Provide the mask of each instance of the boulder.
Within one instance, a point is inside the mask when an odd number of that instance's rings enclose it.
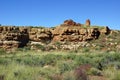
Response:
[[[79,29],[80,36],[81,35],[87,35],[88,33],[86,28],[83,28]]]
[[[51,40],[52,38],[52,32],[48,29],[47,28],[43,29],[37,28],[39,29],[35,28],[32,28],[29,33],[29,40],[32,41],[43,42],[47,42]]]
[[[27,34],[28,33],[28,29],[24,27],[20,27],[19,30],[22,34]]]
[[[106,27],[105,27],[99,31],[103,34],[107,34],[106,35],[110,34],[111,31],[107,25]]]
[[[65,20],[63,24],[60,25],[62,26],[81,26],[81,24],[79,23],[74,22],[72,19],[68,19],[70,20]]]
[[[19,42],[17,41],[3,41],[2,44],[3,42],[2,47],[2,48],[6,49],[17,48],[19,47]]]

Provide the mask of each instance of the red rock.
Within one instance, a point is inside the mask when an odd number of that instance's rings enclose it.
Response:
[[[91,24],[89,19],[87,19],[85,24],[86,26],[90,26],[90,24]]]

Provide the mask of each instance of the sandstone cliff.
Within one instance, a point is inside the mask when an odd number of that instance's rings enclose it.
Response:
[[[85,24],[83,24],[77,23],[72,20],[65,20],[64,23],[59,26],[55,27],[54,29],[50,28],[41,28],[37,27],[39,28],[31,27],[24,27],[8,26],[0,26],[0,48],[9,49],[14,48],[23,47],[27,45],[27,43],[31,43],[29,44],[33,45],[33,42],[37,42],[34,44],[38,43],[43,44],[48,44],[58,42],[68,42],[66,41],[72,42],[76,42],[89,41],[94,39],[98,39],[100,35],[104,34],[105,35],[111,34],[110,33],[111,30],[107,27],[103,27],[101,28],[94,26],[90,26],[90,20],[88,19]]]

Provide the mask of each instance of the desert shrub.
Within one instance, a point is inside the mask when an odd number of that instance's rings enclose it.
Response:
[[[30,46],[27,47],[19,48],[15,51],[18,52],[16,51],[26,52],[30,50]]]
[[[44,46],[40,44],[36,44],[35,46],[36,48],[41,50],[44,51],[46,50],[45,46]]]
[[[70,53],[65,56],[63,56],[65,60],[73,60],[77,57],[75,56],[77,55]]]
[[[24,63],[26,65],[35,65],[34,60],[30,57],[23,57],[22,59],[22,63]]]
[[[15,65],[17,66],[13,68],[15,69],[8,70],[10,71],[12,71],[6,74],[7,76],[6,75],[6,80],[35,80],[35,76],[38,74],[39,70],[39,69],[34,68],[33,70],[33,67],[22,65],[18,65],[14,64]],[[13,64],[12,65],[9,67],[12,68]]]
[[[120,80],[120,70],[115,70],[114,68],[110,67],[109,66],[107,70],[106,68],[103,72],[104,76],[109,78],[109,80]]]
[[[55,42],[54,44],[59,50],[62,43],[60,42]]]
[[[111,54],[111,58],[112,57],[114,61],[120,61],[120,54],[118,53],[114,53],[116,54]]]
[[[77,53],[77,54],[66,52],[66,54],[61,53],[59,54],[55,54],[51,52],[50,53],[42,52],[46,54],[32,54],[28,52],[18,52],[24,54],[18,54],[2,55],[2,57],[0,57],[0,65],[3,66],[1,73],[0,74],[5,71],[6,71],[7,74],[7,70],[2,70],[5,67],[5,69],[9,69],[10,70],[9,73],[6,75],[9,75],[9,78],[12,74],[12,78],[15,78],[16,80],[27,80],[27,78],[31,80],[37,80],[39,79],[38,76],[42,77],[42,80],[44,79],[49,80],[85,80],[88,78],[88,74],[98,76],[102,74],[106,69],[110,68],[107,74],[108,76],[106,77],[109,77],[112,73],[113,77],[110,79],[115,80],[115,79],[119,80],[119,75],[118,77],[116,76],[120,74],[118,73],[120,72],[114,72],[116,75],[113,75],[113,71],[114,70],[118,70],[119,71],[120,65],[120,53],[101,53],[103,54],[89,53],[82,54]],[[28,74],[33,75],[34,72],[36,76],[36,79],[31,78],[34,76],[28,76],[30,75]],[[86,71],[88,68],[89,70],[89,64],[92,68],[91,67],[90,71]],[[37,67],[37,71],[35,73],[34,71]],[[14,65],[11,65],[12,62],[14,62]],[[19,70],[14,70],[15,67]],[[25,67],[30,67],[30,69],[29,69]],[[112,67],[114,69],[112,70],[111,69]],[[7,77],[5,74],[5,78]],[[22,67],[20,68],[19,66],[20,66]],[[12,70],[10,69],[13,69],[13,72]],[[15,79],[10,79],[13,80]],[[10,68],[8,67],[12,67]],[[27,77],[31,77],[29,78]],[[19,78],[20,76],[20,79]]]
[[[100,61],[99,62],[99,67],[101,65],[104,69],[108,67],[109,66],[115,66],[115,65],[119,67],[119,64],[115,64],[115,63],[120,61],[120,55],[116,53],[113,54],[107,53],[104,54],[100,57],[102,57]]]
[[[48,55],[37,56],[29,55],[28,55],[21,57],[15,57],[14,59],[17,63],[22,64],[34,66],[39,66],[50,65],[54,66],[58,60],[63,60],[63,59],[62,55],[46,54]]]
[[[24,51],[24,49],[22,48],[18,48],[17,51]]]
[[[56,49],[52,46],[47,46],[46,48],[46,52],[47,51],[55,50]]]
[[[53,74],[50,76],[50,80],[62,80],[62,75],[58,74]]]
[[[82,64],[89,64],[95,68],[99,69],[99,70],[102,70],[107,67],[109,61],[105,56],[103,56],[103,54],[101,55],[101,54],[98,54],[98,55],[91,55],[89,54],[89,55],[88,54],[86,55],[86,54],[81,56],[81,55],[76,56],[76,58],[74,59],[76,62],[77,65],[82,65]],[[106,55],[104,54],[104,55]]]
[[[6,75],[0,75],[0,80],[4,80],[5,76]]]
[[[114,74],[113,78],[111,79],[114,80],[120,80],[120,72],[116,71]]]
[[[84,56],[78,55],[80,56],[76,56],[75,60],[78,65],[85,64],[90,64],[91,62],[91,58],[89,57],[87,57],[83,55]]]
[[[71,63],[71,64],[68,62],[60,62],[58,65],[61,75],[62,74],[67,71],[71,71],[74,67],[74,64]]]
[[[89,68],[89,66],[87,65],[83,65],[79,66],[79,67],[75,69],[74,73],[75,77],[75,80],[88,80],[87,71]]]
[[[23,47],[25,51],[27,51],[31,50],[31,47],[30,46],[26,46],[24,47]]]
[[[4,49],[0,49],[0,55],[6,54],[6,51]]]
[[[114,67],[117,71],[118,70],[120,69],[120,62],[119,61],[115,61],[117,62],[114,62]]]
[[[39,61],[38,63],[39,58],[32,57],[34,58],[30,57],[24,57],[23,60],[24,64],[29,65],[39,65]]]
[[[88,72],[89,75],[101,76],[102,75],[101,71],[95,68],[91,68]]]
[[[0,58],[0,64],[5,65],[6,65],[10,64],[11,60],[7,58]]]
[[[44,67],[40,69],[39,74],[41,76],[45,78],[47,78],[47,80],[51,80],[55,78],[60,78],[61,75],[58,73],[55,67],[49,65],[45,65]],[[46,66],[47,66],[47,67],[46,68]]]
[[[47,63],[42,59],[44,58],[39,57],[41,58],[37,57],[32,59],[34,60],[33,61],[34,65],[39,66],[43,66]]]
[[[83,49],[83,53],[86,53],[90,51],[90,49],[86,47],[86,48]]]
[[[76,50],[70,50],[69,54],[70,53],[78,53],[78,52],[77,48]]]
[[[53,54],[49,54],[44,56],[43,55],[42,60],[44,60],[46,65],[55,65],[57,61],[57,59],[56,55]]]
[[[68,71],[64,73],[63,76],[63,80],[76,80],[74,74],[74,72],[72,71]]]
[[[41,57],[35,56],[30,56],[29,55],[22,57],[18,57],[14,59],[17,63],[31,66],[44,66],[45,62],[43,61]]]

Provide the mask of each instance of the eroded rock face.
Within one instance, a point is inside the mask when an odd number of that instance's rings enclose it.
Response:
[[[31,28],[29,32],[29,37],[30,41],[43,42],[45,43],[51,41],[52,37],[52,31],[51,33],[50,29],[41,29],[37,28],[39,29],[35,28]]]
[[[106,35],[110,33],[110,29],[107,27],[103,27],[102,29],[98,27],[90,27],[90,22],[89,18],[87,21],[86,19],[86,25],[85,23],[86,27],[83,27],[85,26],[81,24],[81,26],[75,26],[76,24],[77,23],[72,20],[68,20],[64,21],[65,22],[61,25],[55,28],[53,32],[52,31],[53,37],[52,42],[60,41],[64,42],[62,41],[67,41],[78,42],[87,41],[95,39],[98,39],[100,35],[101,34],[105,34]],[[63,25],[64,23],[64,27]],[[87,27],[88,25],[89,27]]]
[[[18,48],[20,44],[19,41],[0,41],[0,47],[5,49]]]
[[[63,29],[62,27],[60,28],[56,28],[53,33],[54,38],[53,36],[53,42],[58,41],[71,41],[75,42],[73,41],[78,42],[85,41],[89,40],[98,39],[98,38],[100,34],[100,32],[98,28],[80,28],[80,26],[77,30],[74,26],[74,28],[67,28]]]
[[[29,39],[29,34],[28,36],[27,32],[23,32],[18,29],[22,29],[21,28],[15,27],[14,26],[10,27],[3,26],[1,27],[0,28],[0,35],[1,47],[6,48],[4,49],[11,48],[16,48],[24,46],[28,43]]]
[[[77,23],[72,20],[65,20],[64,23],[59,26],[57,26],[57,27],[53,29],[49,28],[41,28],[37,27],[39,28],[31,27],[23,27],[7,26],[0,26],[0,48],[8,49],[11,48],[16,48],[25,46],[28,42],[32,42],[44,44],[54,43],[55,42],[68,42],[66,41],[71,42],[78,42],[89,41],[94,39],[98,39],[101,34],[109,35],[107,34],[109,34],[111,30],[107,27],[105,27],[101,29],[100,29],[97,27],[90,27],[90,25],[90,20],[87,20],[85,25],[89,27],[85,27],[83,24]],[[30,44],[33,45],[32,43]]]

